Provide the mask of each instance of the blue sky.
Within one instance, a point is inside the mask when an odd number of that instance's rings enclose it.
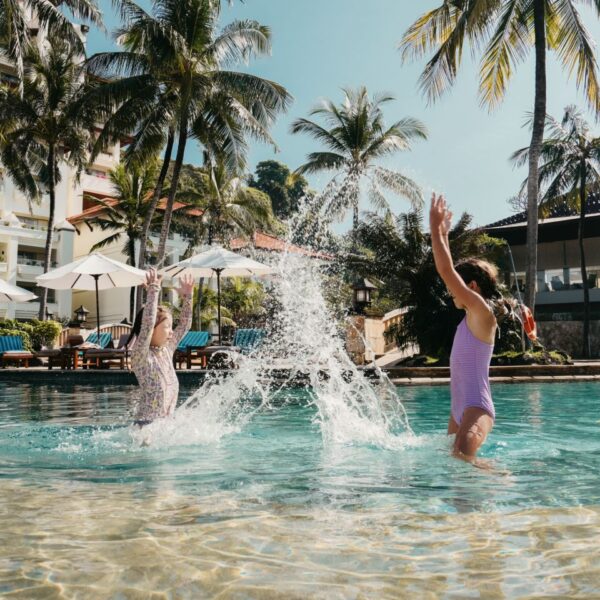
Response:
[[[406,28],[423,12],[440,4],[438,0],[246,0],[223,9],[222,20],[224,24],[236,18],[253,18],[271,27],[273,35],[273,56],[251,62],[249,71],[283,84],[295,98],[291,109],[279,119],[272,132],[280,151],[276,155],[269,146],[253,144],[250,156],[251,167],[261,160],[277,159],[295,168],[304,162],[307,153],[320,148],[310,137],[289,134],[290,123],[297,117],[305,116],[320,98],[342,99],[341,88],[366,85],[370,92],[390,92],[398,99],[386,107],[386,117],[389,123],[407,115],[421,119],[429,129],[429,140],[415,144],[413,151],[396,155],[387,165],[413,177],[429,196],[432,189],[445,193],[455,212],[467,211],[473,215],[476,224],[483,225],[512,213],[507,201],[517,191],[526,174],[525,170],[514,170],[507,159],[513,151],[529,144],[529,130],[523,126],[527,114],[533,107],[534,66],[531,59],[520,67],[501,106],[492,113],[479,107],[477,92],[477,63],[466,53],[461,71],[454,88],[433,106],[427,106],[416,85],[424,62],[402,65],[397,45]],[[554,60],[550,57],[548,79],[548,111],[559,118],[565,106],[573,102],[584,107],[584,98]],[[111,39],[92,29],[87,47],[91,53],[113,47]],[[586,25],[596,41],[600,38],[600,22],[590,10],[581,8]],[[108,0],[100,0],[109,30],[117,23]],[[200,151],[192,145],[186,156],[188,162],[201,163]],[[404,211],[408,206],[405,200],[390,197],[394,211]],[[321,189],[328,179],[324,176],[310,179],[314,189]]]

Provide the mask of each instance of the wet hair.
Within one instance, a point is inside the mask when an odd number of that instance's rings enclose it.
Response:
[[[489,262],[480,259],[472,258],[468,258],[458,262],[454,268],[466,284],[475,281],[481,290],[481,295],[487,300],[493,300],[501,297],[497,282],[498,272],[497,268]]]
[[[142,323],[145,306],[140,309],[136,315],[129,337],[125,345],[128,346],[134,338],[138,336],[141,330]],[[160,305],[157,308],[157,313],[171,314],[170,310],[166,306]]]
[[[455,265],[455,269],[466,284],[474,281],[478,284],[482,296],[488,303],[499,323],[506,319],[514,316],[514,307],[510,300],[504,297],[498,283],[498,270],[496,266],[484,260],[473,258],[468,258],[460,261]]]

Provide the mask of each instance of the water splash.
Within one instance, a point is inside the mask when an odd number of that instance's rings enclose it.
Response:
[[[277,309],[269,319],[267,335],[261,346],[249,356],[235,355],[236,369],[226,375],[210,375],[197,391],[177,410],[173,418],[144,428],[143,437],[155,444],[175,444],[214,443],[226,435],[240,431],[256,411],[272,408],[276,402],[296,400],[288,388],[301,385],[307,388],[310,403],[316,408],[315,420],[319,424],[325,444],[368,444],[388,448],[404,447],[413,435],[404,410],[395,388],[384,374],[378,371],[375,379],[367,379],[353,363],[345,350],[343,324],[333,313],[324,296],[324,291],[331,281],[326,278],[324,266],[330,263],[329,258],[320,250],[329,233],[330,219],[316,214],[315,206],[330,207],[340,201],[341,190],[328,185],[322,196],[306,198],[297,214],[289,224],[289,244],[301,237],[305,246],[310,245],[316,251],[311,257],[288,251],[274,257],[257,257],[273,266],[277,274],[270,279],[271,294],[277,303]]]

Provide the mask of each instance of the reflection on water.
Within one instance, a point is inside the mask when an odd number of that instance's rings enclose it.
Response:
[[[62,483],[36,488],[11,480],[3,486],[0,519],[0,595],[20,591],[23,598],[171,598],[427,598],[460,597],[496,598],[538,596],[592,598],[600,588],[600,553],[596,542],[600,533],[600,510],[596,508],[538,509],[495,514],[428,515],[353,508],[302,507],[240,499],[234,491],[202,496],[180,495],[164,484],[152,497],[142,493],[133,485]]]
[[[133,388],[7,386],[0,388],[0,597],[34,598],[429,598],[598,597],[600,590],[600,485],[600,443],[597,402],[599,385],[585,384],[493,387],[499,418],[482,454],[497,466],[497,472],[483,472],[451,458],[445,429],[450,398],[446,388],[401,388],[399,392],[415,434],[393,433],[405,441],[398,451],[366,443],[325,444],[315,406],[305,391],[292,392],[265,407],[256,402],[245,425],[214,442],[178,441],[142,448],[132,436],[128,415]],[[182,402],[192,390],[182,389]]]

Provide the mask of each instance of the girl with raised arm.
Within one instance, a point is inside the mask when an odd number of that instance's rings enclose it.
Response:
[[[494,425],[495,413],[489,382],[489,367],[493,351],[497,323],[492,304],[493,298],[497,295],[496,268],[488,262],[474,258],[463,260],[454,265],[451,256],[448,236],[451,226],[452,216],[443,197],[433,194],[430,211],[430,226],[433,254],[437,271],[446,285],[457,308],[465,310],[466,315],[457,328],[453,343],[450,360],[451,390],[451,413],[448,426],[448,435],[455,434],[453,449],[456,456],[473,462],[477,452]]]
[[[183,277],[180,281],[180,286],[176,291],[183,300],[183,304],[177,328],[173,331],[172,326],[173,322],[171,314],[167,308],[158,305],[162,277],[153,268],[146,273],[147,298],[145,306],[138,313],[129,339],[137,338],[131,354],[131,363],[140,387],[140,397],[136,410],[134,423],[141,427],[150,423],[155,419],[168,416],[174,413],[178,396],[179,386],[173,363],[173,355],[177,346],[190,327],[192,319],[192,302],[193,280],[191,276]]]

